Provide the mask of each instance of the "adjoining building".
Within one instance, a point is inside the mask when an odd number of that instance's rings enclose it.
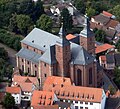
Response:
[[[95,37],[94,33],[90,30],[90,24],[88,19],[86,16],[84,26],[84,29],[80,32],[79,36],[80,34],[79,44],[69,41],[66,39],[66,35],[64,29],[65,28],[61,28],[60,32],[60,37],[54,35],[50,33],[44,31],[37,28],[34,28],[21,42],[22,49],[16,54],[17,67],[23,72],[27,72],[29,75],[33,75],[39,78],[40,80],[40,84],[42,87],[44,82],[48,76],[53,76],[70,77],[72,81],[75,85],[82,86],[89,86],[96,87],[97,85],[97,71],[96,60],[94,56],[95,52]]]
[[[17,104],[21,104],[21,101],[30,101],[31,99],[32,94],[34,90],[39,90],[39,82],[37,78],[38,77],[27,77],[29,76],[24,77],[26,76],[14,75],[12,79],[12,82],[11,87],[6,87],[6,92],[11,93],[15,100],[16,105]]]
[[[66,81],[62,82],[60,83],[62,84],[58,84],[54,81],[54,83],[49,83],[47,82],[52,80],[52,78],[53,77],[48,77],[50,78],[47,78],[44,84],[43,89],[44,91],[48,91],[53,92],[55,93],[59,101],[68,103],[72,103],[73,104],[73,108],[70,109],[103,109],[105,108],[106,96],[104,90],[101,88],[84,87],[71,85],[66,85]],[[64,81],[64,78],[60,77],[58,80],[58,81],[63,79]],[[58,78],[57,76],[56,79]],[[54,80],[55,77],[53,79]]]

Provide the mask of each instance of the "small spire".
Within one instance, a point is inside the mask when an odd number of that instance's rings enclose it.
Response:
[[[88,30],[90,29],[90,24],[89,19],[86,13],[84,23],[85,28],[84,26],[84,28]]]
[[[61,25],[61,27],[59,32],[60,38],[65,38],[66,36],[66,31],[64,26],[62,22]]]

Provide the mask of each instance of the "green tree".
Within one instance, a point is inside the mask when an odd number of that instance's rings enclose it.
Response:
[[[67,8],[64,8],[61,13],[61,22],[63,22],[65,28],[69,30],[72,29],[72,23],[73,25],[72,17],[69,12]]]
[[[46,31],[51,32],[52,28],[52,19],[48,16],[44,14],[42,15],[40,15],[42,16],[38,19],[36,24],[38,28],[39,28]]]
[[[17,15],[16,13],[11,15],[13,16],[10,18],[9,29],[11,31],[17,33],[18,29],[17,24],[17,17],[16,19]]]
[[[111,95],[114,95],[116,91],[115,88],[111,85],[110,84],[108,88],[109,90]]]
[[[120,5],[116,5],[114,8],[109,10],[109,12],[110,12],[116,16],[117,20],[119,20],[120,22]]]
[[[116,66],[114,70],[115,74],[115,82],[118,86],[120,89],[120,69],[117,67]]]
[[[87,8],[86,12],[88,17],[91,17],[95,15],[96,13],[95,9],[91,8],[90,6],[89,8]]]
[[[85,1],[83,0],[74,0],[74,4],[78,11],[79,9],[80,13],[81,13],[85,14],[85,10],[86,6],[85,5]]]
[[[5,108],[8,109],[10,109],[14,107],[15,106],[15,102],[14,98],[10,93],[6,93],[6,95],[5,95],[3,103]]]
[[[29,15],[33,22],[34,20],[34,23],[37,19],[38,20],[41,15],[45,13],[44,11],[43,2],[42,4],[41,0],[38,0],[36,3],[32,0],[24,0],[21,2],[20,3],[18,11],[18,14],[22,14]]]
[[[32,26],[33,23],[32,22],[29,16],[28,15],[24,15],[20,14],[21,15],[17,15],[16,20],[17,18],[16,22],[17,20],[17,26],[22,34],[25,35],[27,35],[29,30],[30,26]]]
[[[120,52],[120,40],[115,44],[117,45],[115,45],[118,51]]]
[[[96,41],[104,43],[106,42],[106,34],[103,30],[99,30],[95,28],[93,31],[94,31],[95,35],[95,37]]]

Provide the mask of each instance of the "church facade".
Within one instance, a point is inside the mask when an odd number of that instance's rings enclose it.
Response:
[[[60,36],[60,37],[44,31],[37,28],[34,28],[21,42],[22,49],[16,54],[17,67],[23,72],[27,72],[29,75],[33,75],[38,77],[40,80],[41,87],[48,76],[53,76],[70,77],[72,81],[75,85],[80,86],[97,87],[97,70],[96,61],[94,56],[95,52],[95,38],[94,33],[90,30],[90,26],[88,18],[87,17],[85,18],[84,29],[80,32],[79,37],[79,43],[76,43],[68,41],[65,36],[64,31],[61,27]]]

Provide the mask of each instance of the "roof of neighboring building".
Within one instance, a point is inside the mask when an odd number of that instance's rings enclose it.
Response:
[[[108,64],[112,64],[115,63],[114,55],[110,54],[107,54],[106,56],[106,60]]]
[[[112,17],[113,15],[110,13],[106,11],[104,11],[101,13],[108,17]]]
[[[33,77],[25,76],[14,75],[14,78],[13,76],[12,80],[14,84],[15,82],[19,84],[20,83],[22,82],[23,83],[27,82],[25,81],[29,79],[31,81],[28,83],[34,83],[36,86],[38,84],[38,80],[37,77]]]
[[[23,48],[15,55],[23,58],[24,58],[33,62],[34,63],[38,63],[39,61],[39,57],[40,59],[41,55],[31,50],[25,49],[27,48]]]
[[[54,91],[54,92],[57,96],[59,99],[63,99],[66,100],[66,99],[78,101],[79,99],[79,101],[90,102],[101,102],[103,91],[104,90],[100,88],[84,87],[78,86],[74,86],[70,85],[72,86],[61,84],[63,85],[57,85],[59,84],[53,85],[50,84],[45,86],[44,85],[43,90],[50,91]]]
[[[117,66],[120,66],[120,53],[116,53],[114,54],[107,54],[106,57],[106,62],[109,63],[113,63]]]
[[[19,83],[20,87],[21,87],[22,91],[27,92],[32,92],[33,90],[33,85],[35,84],[31,83]]]
[[[70,40],[75,38],[77,36],[70,34],[69,33],[66,37],[67,40]]]
[[[101,13],[102,14],[97,15],[92,18],[96,19],[94,20],[105,25],[106,24],[109,22],[110,18],[106,16]]]
[[[110,27],[115,29],[116,27],[119,23],[118,21],[114,20],[111,19],[107,24],[106,27]]]
[[[70,78],[62,77],[63,78],[56,76],[51,76],[47,77],[47,78],[44,83],[44,85],[47,84],[45,85],[54,84],[52,85],[57,84],[61,84],[68,85],[72,85],[71,79]]]
[[[14,75],[13,79],[12,77],[13,85],[16,86],[20,86],[22,91],[29,92],[33,91],[33,87],[39,88],[38,87],[39,83],[37,77],[32,77],[24,76]]]
[[[31,103],[31,107],[32,105],[33,107],[36,106],[40,107],[38,106],[49,105],[53,105],[54,97],[54,92],[42,91],[40,91],[34,90],[32,97]]]
[[[120,66],[120,53],[116,53],[115,55],[114,53],[115,61],[116,66]]]
[[[106,102],[105,109],[120,109],[120,98],[119,97],[117,98],[107,98]]]
[[[106,43],[107,44],[99,45],[101,46],[96,46],[95,53],[97,54],[103,52],[104,52],[110,49],[115,48],[114,46]]]
[[[21,92],[21,88],[19,87],[6,87],[6,92],[13,94],[19,94]]]

